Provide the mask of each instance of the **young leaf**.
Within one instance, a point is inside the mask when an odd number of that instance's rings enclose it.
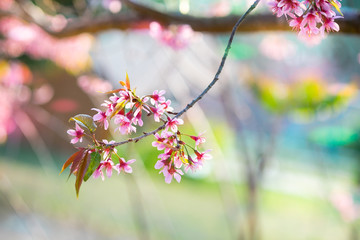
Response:
[[[117,93],[121,91],[125,91],[125,90],[121,88],[122,89],[117,89],[106,92],[104,93],[108,94]]]
[[[122,110],[125,106],[125,100],[121,102],[116,105],[113,112],[110,117],[111,118],[113,117]]]
[[[82,151],[81,152],[81,154],[77,155],[76,158],[74,158],[73,162],[70,168],[70,172],[68,178],[70,178],[71,174],[76,172],[75,171],[78,169],[81,159],[84,157],[85,150],[87,149],[83,148],[78,152]]]
[[[82,184],[85,173],[87,171],[89,164],[90,160],[90,156],[89,151],[86,151],[85,155],[84,156],[81,160],[79,164],[79,166],[77,170],[76,177],[76,179],[75,186],[77,198],[79,196],[79,192],[81,185]]]
[[[99,165],[100,164],[101,156],[98,152],[93,152],[89,155],[91,155],[91,158],[90,163],[83,179],[84,179],[85,182],[89,179],[95,170]]]
[[[84,152],[84,149],[83,148],[81,149],[73,154],[74,155],[71,155],[67,161],[66,161],[62,167],[60,174],[71,164],[76,160],[82,159],[81,158]]]
[[[125,85],[128,90],[130,90],[130,79],[129,81],[128,73],[126,73],[126,85]]]
[[[84,114],[79,114],[69,119],[69,121],[73,120],[74,121],[80,125],[88,129],[91,133],[95,131],[97,126],[96,125],[93,119],[90,115]]]
[[[329,1],[332,6],[343,16],[344,16],[340,9],[339,5],[335,2],[335,1],[331,0]]]

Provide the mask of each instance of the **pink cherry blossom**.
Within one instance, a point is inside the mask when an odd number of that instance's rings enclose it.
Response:
[[[161,116],[165,113],[165,109],[163,105],[160,104],[155,107],[150,107],[151,110],[154,116],[154,120],[157,122],[160,122]]]
[[[168,120],[166,124],[166,129],[167,131],[169,127],[174,133],[175,131],[175,134],[178,130],[178,125],[181,125],[185,122],[181,119],[177,119],[177,118],[172,119],[168,117]]]
[[[103,161],[101,161],[99,165],[96,170],[95,169],[93,176],[95,177],[93,178],[98,178],[100,175],[103,181],[104,181],[104,175],[102,171],[102,169],[105,169],[107,177],[110,178],[112,175],[112,171],[113,169],[117,170],[114,166],[114,165],[113,161],[109,158],[107,160]]]
[[[189,137],[195,141],[195,146],[201,145],[200,144],[205,142],[206,140],[205,138],[201,136],[203,134],[201,134],[197,136],[191,136]]]
[[[119,125],[119,127],[117,128],[120,132],[120,133],[125,135],[126,134],[130,134],[132,132],[136,132],[136,127],[132,126],[132,122],[128,117],[119,114],[115,116],[115,118],[114,123]]]
[[[93,116],[93,120],[98,122],[102,124],[103,124],[105,130],[107,130],[109,126],[109,123],[107,119],[107,115],[106,112],[104,112],[96,108],[92,108],[91,110],[94,110],[98,112],[98,113]]]
[[[185,172],[187,173],[189,169],[191,169],[193,173],[194,172],[197,170],[202,168],[202,162],[192,159],[189,155],[188,158],[188,162],[189,162],[185,167]]]
[[[124,158],[120,158],[119,161],[119,165],[118,163],[115,167],[117,170],[119,174],[122,170],[127,173],[132,173],[132,167],[128,165],[131,164],[137,160],[133,159],[130,160],[126,161],[125,162]]]
[[[297,18],[293,18],[291,21],[290,19],[289,26],[293,27],[293,30],[297,31],[301,31],[300,30],[302,26],[303,17],[295,17]]]
[[[115,148],[107,147],[109,148],[105,148],[103,149],[104,153],[104,155],[107,159],[110,156],[111,152],[117,153],[117,149]],[[114,140],[110,141],[109,141],[105,139],[101,140],[104,142],[102,143],[109,145],[107,144],[112,144],[116,142]]]
[[[166,153],[164,153],[157,156],[161,159],[157,161],[154,167],[156,169],[160,169],[166,166],[170,166],[171,162],[171,155]]]
[[[307,0],[303,1],[297,0],[272,0],[268,3],[273,12],[278,17],[285,15],[290,17],[289,24],[294,30],[299,32],[299,37],[307,42],[311,44],[315,44],[321,41],[321,40],[325,35],[325,31],[329,32],[332,31],[339,31],[339,26],[334,20],[340,16],[336,16],[335,10],[342,15],[340,11],[341,5],[339,1],[333,0]]]
[[[209,150],[208,150],[204,152],[195,151],[196,156],[195,161],[201,163],[205,160],[211,159],[212,157],[211,155],[206,152],[209,152]]]
[[[164,111],[168,111],[169,112],[173,111],[173,108],[169,105],[171,105],[171,100],[167,100],[166,102],[161,103],[162,107],[163,107]]]
[[[70,129],[66,132],[70,135],[75,137],[71,140],[71,143],[74,144],[78,142],[78,141],[82,142],[82,138],[84,135],[84,131],[76,122],[75,124],[75,131],[74,129]]]
[[[164,166],[164,167],[160,172],[161,174],[162,172],[165,177],[165,182],[169,184],[171,183],[173,177],[176,181],[180,183],[181,179],[181,175],[183,175],[183,172],[179,169],[175,169],[174,166],[172,166],[169,168],[168,166]]]
[[[105,111],[107,116],[110,116],[114,110],[116,103],[115,104],[109,101],[105,100],[104,103],[101,104],[101,106],[106,107],[106,111]]]
[[[155,90],[151,96],[150,95],[151,99],[150,100],[153,105],[160,103],[166,102],[164,101],[166,100],[164,96],[161,96],[165,94],[165,90],[159,90],[161,91]]]
[[[340,28],[339,29],[339,25],[336,22],[335,23],[333,18],[324,18],[323,23],[323,24],[320,28],[320,30],[324,35],[325,29],[327,32],[334,31],[338,32]]]
[[[180,168],[182,166],[183,162],[182,163],[182,158],[184,158],[184,155],[182,151],[177,151],[179,152],[175,152],[174,156],[173,154],[173,159],[174,165],[176,168]]]

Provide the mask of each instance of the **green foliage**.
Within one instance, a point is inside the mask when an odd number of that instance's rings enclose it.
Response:
[[[251,90],[264,108],[273,113],[278,114],[289,114],[309,119],[318,113],[324,111],[331,111],[338,110],[346,106],[349,101],[356,93],[356,86],[352,83],[339,86],[333,86],[316,78],[308,78],[291,84],[287,84],[270,79],[255,79],[250,81],[249,84]]]
[[[95,170],[99,165],[100,164],[101,156],[98,152],[93,152],[89,155],[91,155],[91,158],[89,166],[85,174],[84,179],[85,182],[89,179]]]
[[[69,119],[69,121],[74,121],[83,127],[87,129],[92,133],[96,130],[97,127],[93,119],[90,115],[84,114],[79,114]]]

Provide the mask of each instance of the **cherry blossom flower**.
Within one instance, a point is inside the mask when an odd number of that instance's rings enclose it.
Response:
[[[130,160],[126,161],[125,162],[124,158],[120,158],[119,161],[119,165],[118,163],[115,167],[117,170],[119,174],[122,170],[127,173],[132,173],[132,167],[128,165],[131,164],[137,160],[133,159]]]
[[[117,149],[115,148],[107,147],[109,148],[105,148],[103,149],[104,153],[104,155],[107,159],[110,156],[111,152],[117,153]],[[115,143],[115,141],[114,140],[110,141],[109,141],[105,139],[102,140],[105,145],[106,143],[106,145]]]
[[[142,105],[138,107],[134,113],[134,117],[132,121],[135,125],[138,124],[139,126],[143,126],[142,115],[142,111],[143,109]]]
[[[107,119],[107,115],[106,112],[104,112],[96,108],[92,108],[91,110],[94,110],[98,112],[98,113],[93,116],[93,120],[98,122],[102,124],[103,124],[105,130],[107,130],[109,126],[109,123]]]
[[[165,182],[169,184],[171,183],[173,177],[179,184],[181,180],[181,175],[183,175],[183,172],[179,169],[174,168],[173,166],[169,167],[168,166],[164,166],[164,168],[158,173],[163,173],[163,174],[165,177]]]
[[[188,163],[185,167],[185,172],[187,173],[190,168],[193,171],[191,172],[195,172],[195,171],[202,168],[202,162],[198,162],[198,161],[193,159],[189,156],[188,155],[188,159],[189,165]]]
[[[93,174],[94,178],[98,178],[100,175],[102,179],[104,182],[104,176],[102,170],[103,169],[105,168],[106,174],[109,179],[112,175],[112,171],[113,169],[117,170],[117,169],[114,165],[113,161],[109,158],[107,160],[103,161],[101,161],[99,165],[96,169]]]
[[[166,100],[164,96],[161,96],[165,94],[165,90],[160,90],[162,91],[155,90],[151,96],[150,97],[151,99],[150,100],[153,105],[157,104],[158,103],[162,103],[166,101],[164,100]]]
[[[74,144],[78,142],[78,141],[82,142],[82,138],[84,135],[84,131],[76,122],[75,124],[75,131],[74,129],[70,129],[66,132],[70,135],[75,137],[71,140],[71,143]]]
[[[195,151],[196,156],[195,161],[200,162],[198,163],[202,163],[205,160],[211,159],[212,157],[211,155],[206,152],[209,152],[209,150],[208,150],[204,152]]]
[[[173,108],[169,105],[171,105],[171,100],[167,100],[166,102],[161,103],[161,104],[163,107],[164,111],[168,111],[169,112],[173,111]]]
[[[165,110],[164,105],[160,104],[155,107],[150,107],[151,110],[154,116],[154,120],[157,122],[160,122],[160,119],[163,114],[164,114],[166,109]]]
[[[171,155],[167,153],[164,153],[157,156],[161,159],[157,161],[154,167],[156,169],[160,169],[166,166],[170,166],[171,160]]]
[[[132,121],[130,119],[123,115],[117,114],[115,117],[114,123],[119,125],[119,127],[117,128],[121,133],[122,134],[130,134],[132,132],[136,132],[136,127],[132,126]]]
[[[185,122],[181,119],[177,119],[177,118],[172,119],[168,117],[168,120],[166,124],[166,129],[167,131],[169,127],[174,133],[175,131],[175,134],[178,130],[178,125],[181,125]]]
[[[197,136],[191,136],[189,137],[195,141],[195,146],[199,146],[200,144],[205,142],[206,140],[205,138],[200,135],[203,135],[203,133]]]
[[[333,18],[324,18],[323,20],[323,24],[320,28],[320,32],[321,31],[323,35],[326,29],[327,32],[334,31],[338,32],[340,28],[339,29],[339,25],[336,22],[335,23]]]

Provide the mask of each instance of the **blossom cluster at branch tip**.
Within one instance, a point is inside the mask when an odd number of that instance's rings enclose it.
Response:
[[[166,183],[170,183],[173,178],[180,183],[183,174],[182,166],[186,173],[190,168],[193,172],[202,167],[204,161],[211,158],[209,151],[201,151],[197,148],[206,141],[202,134],[196,136],[184,134],[179,130],[179,126],[184,124],[183,120],[177,117],[170,117],[174,114],[171,104],[171,100],[164,98],[165,90],[156,90],[151,94],[139,97],[134,90],[130,88],[130,81],[126,75],[126,82],[120,82],[123,88],[118,89],[108,92],[111,96],[101,104],[102,109],[96,108],[92,108],[96,113],[92,116],[81,114],[77,115],[70,119],[75,121],[75,129],[70,129],[66,132],[72,137],[71,143],[75,144],[82,141],[84,137],[90,137],[94,144],[85,148],[79,148],[80,150],[68,160],[76,164],[80,165],[87,161],[90,169],[86,171],[86,180],[92,173],[94,178],[101,177],[103,181],[105,178],[104,171],[107,177],[111,177],[113,170],[120,172],[132,173],[132,168],[130,164],[134,163],[136,159],[126,160],[118,155],[115,146],[115,141],[109,141],[105,139],[101,141],[96,140],[94,133],[98,125],[108,131],[112,122],[116,132],[124,135],[128,135],[136,132],[138,126],[143,126],[143,121],[142,117],[145,115],[153,119],[154,121],[163,123],[162,132],[153,134],[156,139],[152,144],[156,149],[165,151],[158,156],[159,159],[155,165],[155,169],[160,169],[160,173],[164,175]],[[75,160],[77,156],[81,156],[81,161]],[[189,140],[191,144],[185,143],[185,138]],[[118,159],[118,164],[114,164],[114,159]],[[91,134],[84,134],[88,130]],[[63,169],[69,165],[65,163]],[[76,174],[75,168],[71,171]],[[94,156],[90,154],[94,152],[96,152]]]
[[[273,13],[278,17],[284,16],[288,19],[290,17],[289,24],[294,30],[299,32],[299,37],[312,43],[316,43],[326,36],[324,32],[339,31],[339,26],[334,20],[343,16],[340,10],[341,6],[340,2],[336,0],[307,0],[303,1],[297,0],[270,0],[269,3]],[[335,10],[342,16],[338,16],[334,10]]]
[[[210,159],[212,155],[208,154],[209,150],[202,152],[200,152],[197,148],[199,144],[205,142],[205,138],[200,136],[192,136],[183,134],[179,131],[171,132],[167,128],[161,132],[161,134],[156,133],[155,136],[156,140],[151,144],[159,150],[163,150],[164,152],[158,155],[159,160],[155,163],[155,169],[161,169],[159,173],[163,173],[166,183],[171,183],[173,177],[177,182],[181,182],[181,175],[183,175],[181,168],[183,165],[186,173],[190,168],[193,172],[202,168],[204,161]],[[194,147],[188,144],[183,141],[183,136],[188,137],[194,141]],[[173,126],[182,124],[182,121],[174,121]],[[190,152],[194,153],[191,156]],[[175,128],[170,128],[173,130]]]

